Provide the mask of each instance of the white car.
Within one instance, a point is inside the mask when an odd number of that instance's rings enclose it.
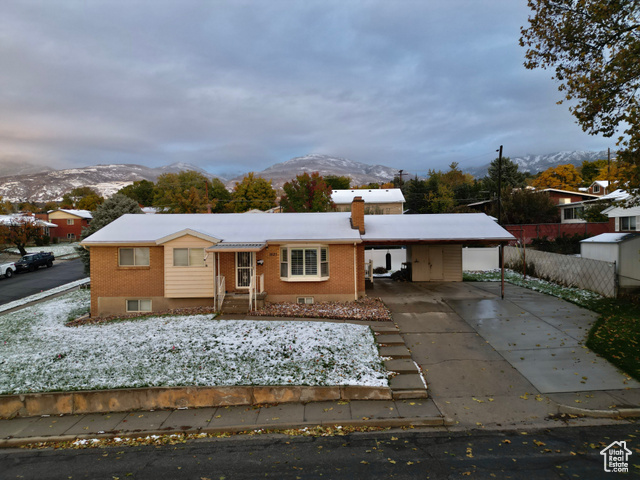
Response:
[[[16,271],[16,267],[14,262],[10,263],[0,264],[0,276],[4,276],[7,278],[11,278]]]

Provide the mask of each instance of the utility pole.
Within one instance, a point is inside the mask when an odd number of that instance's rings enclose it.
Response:
[[[608,170],[607,179],[608,183],[607,188],[607,192],[604,193],[609,193],[611,189],[611,162],[610,147],[608,147]]]
[[[502,224],[501,219],[501,176],[502,158],[503,146],[501,145],[498,151],[499,152],[498,163],[498,199],[497,197],[498,205],[498,224],[500,225]]]

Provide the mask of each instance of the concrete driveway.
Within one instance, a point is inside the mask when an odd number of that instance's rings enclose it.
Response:
[[[582,408],[601,409],[640,405],[640,383],[629,378],[583,345],[590,327],[597,318],[596,314],[554,297],[507,284],[504,300],[500,299],[500,283],[463,282],[459,283],[401,283],[379,278],[368,295],[381,297],[390,309],[414,361],[422,368],[429,386],[430,395],[442,412],[464,425],[502,425],[543,421],[551,412],[557,412],[557,403]]]

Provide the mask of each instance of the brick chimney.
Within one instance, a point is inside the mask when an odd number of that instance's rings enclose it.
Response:
[[[360,234],[365,234],[364,211],[365,203],[361,196],[356,196],[353,200],[351,206],[351,225],[352,229],[358,229]]]

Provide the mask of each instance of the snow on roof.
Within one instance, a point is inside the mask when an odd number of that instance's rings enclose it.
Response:
[[[582,191],[572,191],[560,189],[552,188],[547,188],[539,191],[544,192],[554,192],[565,193],[574,195],[578,195],[583,197],[596,198],[600,198],[600,196],[593,194],[589,194],[587,191],[586,193]]]
[[[371,215],[365,216],[365,233],[361,238],[366,241],[399,241],[404,240],[413,241],[422,240],[426,241],[451,240],[458,241],[475,240],[508,241],[516,238],[499,225],[490,217],[482,213],[458,213],[456,214],[388,215]]]
[[[406,202],[402,192],[399,188],[392,188],[390,189],[365,189],[343,190],[333,190],[332,195],[332,201],[337,204],[350,204],[356,196],[361,196],[366,203],[391,203]]]
[[[36,217],[28,215],[13,214],[11,215],[0,215],[0,225],[8,225],[20,223],[35,223],[39,225],[54,228],[59,226],[53,223],[38,219]]]
[[[276,215],[265,213],[257,213],[249,215],[241,214],[164,214],[150,215],[130,214],[124,215],[84,240],[82,244],[127,243],[154,243],[158,240],[187,229],[192,229],[208,236],[217,238],[228,243],[261,243],[267,241],[328,241],[332,240],[347,241],[359,241],[360,237],[357,229],[351,229],[350,213],[291,213]]]
[[[608,187],[609,183],[609,181],[597,180],[593,182],[592,185],[596,184],[602,187]]]
[[[628,233],[605,233],[583,240],[579,243],[619,243],[636,238],[640,238],[640,234]]]
[[[92,214],[91,212],[87,210],[65,209],[59,209],[58,211],[64,212],[73,215],[86,219],[93,219]]]

